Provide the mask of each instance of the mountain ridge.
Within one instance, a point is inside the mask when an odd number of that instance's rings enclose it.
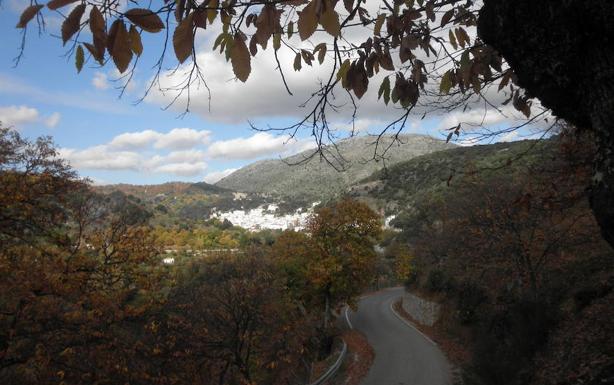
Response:
[[[307,150],[284,159],[268,159],[255,162],[243,167],[215,183],[216,186],[235,191],[266,194],[304,203],[332,199],[343,194],[349,186],[384,168],[415,157],[437,151],[456,148],[457,146],[429,136],[416,134],[405,134],[398,137],[400,141],[394,141],[391,136],[382,137],[380,144],[383,148],[390,147],[382,160],[373,160],[375,151],[374,144],[376,137],[368,136],[359,136],[339,141],[334,148],[329,146],[324,150],[330,157],[327,162],[316,156],[310,157],[314,150]]]

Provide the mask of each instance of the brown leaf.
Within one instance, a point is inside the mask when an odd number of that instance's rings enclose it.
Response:
[[[156,33],[164,29],[164,24],[158,15],[152,11],[148,9],[139,8],[135,8],[127,11],[124,15],[133,23],[147,32]]]
[[[239,80],[245,83],[250,74],[251,70],[251,57],[248,48],[245,43],[244,39],[241,33],[236,33],[234,37],[234,43],[232,47],[230,57],[233,70],[234,73]]]
[[[299,52],[298,51],[295,57],[293,67],[295,71],[300,71],[301,69],[301,53]]]
[[[143,47],[140,34],[139,33],[134,25],[130,25],[129,35],[130,39],[131,49],[137,56],[141,55],[143,51]]]
[[[320,18],[320,23],[327,32],[334,37],[338,37],[340,34],[340,29],[339,16],[332,7],[329,5],[327,9],[323,12]]]
[[[303,10],[299,12],[298,23],[298,30],[301,40],[305,40],[309,38],[315,31],[317,27],[318,21],[315,4],[317,0],[312,0]]]
[[[312,53],[308,51],[303,49],[302,51],[301,49],[301,55],[303,59],[303,60],[307,65],[312,66],[312,61],[315,59],[313,54]]]
[[[262,45],[266,43],[274,33],[281,31],[280,20],[281,15],[282,11],[277,9],[274,5],[268,4],[263,7],[261,12],[257,19],[255,24],[257,28],[256,35],[257,42]]]
[[[434,10],[434,2],[433,0],[429,0],[426,5],[425,8],[426,14],[428,18],[432,21],[435,21],[436,17]]]
[[[120,73],[124,73],[127,69],[131,60],[133,55],[130,42],[130,37],[123,21],[118,24],[117,31],[114,41],[112,50],[111,55],[116,66]]]
[[[354,4],[354,0],[343,0],[345,9],[349,12],[351,12],[353,10]]]
[[[384,52],[379,55],[379,63],[382,68],[389,71],[393,71],[394,69],[394,65],[392,59],[388,50],[385,50]]]
[[[91,32],[92,32],[94,45],[96,48],[99,56],[103,56],[104,54],[106,39],[107,39],[106,32],[106,23],[104,18],[102,14],[99,10],[97,6],[94,6],[90,13],[89,24]]]
[[[454,15],[454,9],[449,9],[442,17],[441,22],[441,26],[443,26],[447,24],[451,19]]]
[[[458,45],[456,39],[456,38],[452,29],[450,29],[449,32],[449,41],[452,46],[455,50],[458,49]]]
[[[174,2],[176,3],[175,10],[175,16],[176,20],[178,23],[182,21],[185,8],[186,0],[175,0]]]
[[[206,29],[207,21],[207,12],[203,11],[196,10],[194,13],[193,20],[195,26],[199,28]]]
[[[100,65],[104,65],[104,54],[101,55],[97,48],[92,44],[85,42],[83,44],[88,50],[94,59],[98,61]]]
[[[47,3],[47,7],[51,10],[55,10],[62,7],[75,2],[79,0],[52,0]]]
[[[351,87],[355,94],[359,99],[365,94],[368,88],[368,84],[369,82],[366,71],[362,65],[353,64],[350,70],[352,74],[352,78]]]
[[[108,31],[107,38],[107,47],[109,54],[111,54],[113,50],[114,41],[117,34],[118,28],[120,23],[122,23],[122,20],[118,19],[116,19],[112,24]]]
[[[256,56],[256,55],[258,51],[257,44],[256,35],[252,35],[249,45],[249,49],[252,56]]]
[[[317,51],[318,53],[318,61],[321,65],[323,63],[327,50],[327,46],[325,42],[317,44],[313,51],[314,55]]]
[[[402,63],[404,63],[408,60],[412,59],[414,56],[412,50],[418,47],[418,42],[416,38],[412,35],[408,35],[402,39],[401,44],[399,51],[399,57]]]
[[[194,39],[194,29],[192,19],[193,12],[188,17],[182,20],[176,28],[173,35],[173,44],[175,53],[177,58],[180,63],[182,63],[190,57],[193,51]]]
[[[379,36],[381,35],[381,29],[386,19],[386,15],[384,14],[379,14],[376,20],[374,28],[374,35]]]
[[[69,15],[64,21],[61,28],[62,35],[62,39],[64,44],[79,30],[81,18],[84,13],[86,8],[85,4],[80,4],[74,8]]]
[[[21,15],[18,23],[15,28],[24,28],[27,26],[28,22],[32,20],[36,14],[40,11],[40,9],[44,7],[44,5],[31,5],[24,10]]]

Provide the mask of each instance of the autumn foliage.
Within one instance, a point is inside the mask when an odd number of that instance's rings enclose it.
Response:
[[[214,252],[171,266],[162,264],[160,245],[183,233],[189,239],[208,236],[204,229],[195,233],[150,227],[150,215],[138,199],[120,192],[98,195],[61,160],[48,137],[30,143],[16,132],[2,128],[0,142],[0,382],[8,384],[119,384],[283,384],[304,382],[309,377],[310,363],[321,354],[327,354],[327,342],[332,333],[327,324],[332,308],[354,299],[371,279],[375,257],[372,244],[379,233],[380,220],[367,206],[350,200],[318,210],[309,224],[309,233],[286,232],[270,244],[246,241],[240,251]],[[238,241],[232,238],[227,246],[238,247]],[[325,328],[320,327],[324,313]]]
[[[534,155],[526,154],[519,164],[510,164],[503,168],[481,169],[470,164],[442,192],[419,204],[413,214],[418,221],[402,235],[415,256],[409,262],[408,285],[438,298],[444,303],[445,310],[440,326],[472,349],[472,359],[465,363],[465,384],[541,384],[545,383],[570,384],[581,378],[587,381],[601,381],[611,376],[612,366],[602,358],[611,352],[607,331],[611,329],[611,318],[604,309],[612,302],[612,250],[599,234],[599,228],[587,203],[585,186],[590,175],[590,147],[581,143],[586,138],[564,135],[546,142]]]
[[[272,253],[287,276],[289,290],[305,305],[322,309],[324,316],[324,327],[328,325],[331,309],[345,303],[353,304],[357,296],[366,289],[375,277],[376,254],[374,250],[374,245],[381,231],[381,219],[366,204],[353,200],[345,199],[329,207],[324,207],[316,211],[307,225],[307,234],[292,232],[283,233],[273,246]]]

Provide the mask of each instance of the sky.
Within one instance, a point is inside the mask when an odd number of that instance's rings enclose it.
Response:
[[[62,20],[61,15],[44,9],[46,29],[40,36],[34,22],[27,31],[25,52],[19,63],[15,65],[22,37],[21,31],[14,28],[22,9],[30,2],[25,0],[2,0],[0,7],[0,79],[0,121],[31,139],[41,136],[52,136],[62,156],[83,176],[98,184],[119,183],[154,184],[172,181],[205,181],[213,183],[238,168],[261,159],[282,157],[314,147],[308,131],[300,131],[295,138],[270,132],[259,132],[252,129],[250,122],[259,127],[282,127],[290,125],[303,117],[306,109],[300,107],[326,73],[326,66],[306,67],[303,71],[294,72],[290,66],[285,72],[293,96],[289,96],[285,90],[270,49],[252,59],[252,73],[245,84],[234,78],[230,64],[220,54],[211,51],[215,34],[208,31],[197,36],[197,62],[203,67],[209,91],[201,85],[190,89],[190,113],[184,114],[187,100],[185,95],[179,97],[176,103],[166,108],[176,94],[172,89],[162,92],[155,89],[140,103],[154,72],[152,68],[161,54],[158,36],[144,36],[144,51],[134,76],[121,97],[119,88],[126,83],[109,63],[103,68],[89,59],[80,74],[75,70],[74,57],[67,55],[68,50],[57,37]],[[404,132],[425,134],[445,139],[446,129],[462,122],[483,123],[493,129],[513,124],[512,113],[504,116],[496,112],[480,109],[422,118],[418,114],[409,121]],[[376,133],[400,112],[377,101],[377,79],[373,79],[369,90],[360,102],[354,128],[362,134]],[[171,52],[166,58],[160,82],[163,88],[171,88],[182,82],[185,66],[173,71],[177,62]],[[342,107],[340,113],[329,116],[338,139],[350,135],[351,111]],[[532,131],[519,131],[498,137],[494,140],[514,140],[537,135]],[[292,52],[280,50],[281,63],[293,63]],[[354,38],[360,39],[366,31],[356,30]],[[342,95],[337,97],[340,105],[349,104]]]

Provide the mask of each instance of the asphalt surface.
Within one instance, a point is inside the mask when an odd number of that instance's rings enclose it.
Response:
[[[350,310],[344,315],[350,323],[351,327],[364,333],[375,352],[375,358],[372,366],[367,376],[362,380],[361,385],[451,385],[450,367],[444,355],[434,343],[415,329],[408,325],[394,314],[391,308],[392,303],[403,295],[403,287],[384,290],[364,297],[359,302],[358,310],[354,312]]]

